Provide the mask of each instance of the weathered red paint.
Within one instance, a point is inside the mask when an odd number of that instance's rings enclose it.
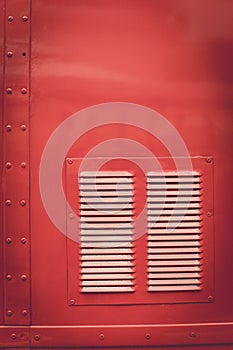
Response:
[[[233,110],[232,93],[233,27],[232,22],[233,6],[231,1],[205,0],[201,2],[193,0],[124,1],[108,0],[61,0],[57,2],[50,0],[0,0],[1,20],[0,40],[4,43],[1,57],[4,63],[0,71],[4,78],[1,85],[4,117],[2,125],[3,145],[2,169],[3,177],[2,210],[4,222],[0,243],[1,254],[0,263],[0,348],[53,348],[116,347],[126,349],[132,347],[161,346],[168,350],[172,344],[186,350],[197,344],[199,349],[233,349],[233,286],[232,273],[233,269],[232,248],[233,243],[231,210],[232,202],[232,114]],[[57,230],[48,217],[41,200],[39,188],[39,165],[46,142],[59,124],[75,112],[92,105],[115,101],[124,101],[145,105],[164,115],[178,130],[192,156],[208,156],[213,158],[213,187],[214,207],[212,220],[214,224],[214,249],[213,253],[214,291],[207,303],[178,303],[174,293],[169,303],[142,305],[69,305],[69,299],[66,237]],[[146,146],[158,157],[170,156],[165,147],[148,133],[136,128],[126,128],[119,125],[111,128],[103,126],[91,131],[74,144],[67,154],[67,158],[83,157],[93,146],[109,137],[130,137]],[[74,242],[68,241],[73,253],[76,248]],[[4,205],[7,200],[11,200],[11,205]]]

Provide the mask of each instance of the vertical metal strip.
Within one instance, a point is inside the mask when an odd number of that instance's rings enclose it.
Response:
[[[3,216],[4,242],[3,246],[4,254],[4,290],[5,324],[13,325],[30,325],[30,238],[29,234],[30,230],[29,221],[29,100],[30,36],[30,0],[7,0],[5,10],[5,65],[4,88],[3,90],[4,100],[3,136],[4,140],[3,167]]]

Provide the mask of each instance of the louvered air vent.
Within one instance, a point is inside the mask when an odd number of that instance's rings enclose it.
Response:
[[[148,214],[148,262],[149,266],[148,287],[148,291],[196,291],[202,288],[201,274],[202,268],[201,252],[202,244],[201,229],[202,225],[201,214],[202,199],[201,201],[201,176],[198,172],[193,172],[186,175],[172,172],[162,173],[150,172],[147,177],[147,182],[148,196],[147,200]]]
[[[133,176],[130,172],[116,171],[102,171],[98,172],[82,172],[79,178],[80,198],[80,215],[81,225],[80,229],[81,241],[81,292],[97,292],[101,293],[106,292],[130,292],[134,291],[134,284],[133,267],[134,263],[133,252],[133,213],[134,209],[133,192]]]

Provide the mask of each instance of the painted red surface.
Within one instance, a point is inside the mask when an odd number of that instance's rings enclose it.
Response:
[[[232,183],[233,79],[232,67],[233,55],[233,5],[231,1],[159,0],[126,0],[122,1],[110,0],[33,0],[6,0],[0,1],[1,15],[4,20],[0,33],[3,46],[3,106],[3,153],[2,162],[3,184],[3,232],[0,243],[3,258],[0,259],[0,346],[4,348],[17,347],[48,348],[115,347],[128,349],[163,346],[167,350],[174,344],[179,349],[189,350],[194,345],[202,344],[197,349],[233,349],[233,284],[232,275],[233,267],[232,248],[233,244],[232,203],[233,187]],[[182,137],[191,156],[213,156],[213,217],[214,229],[212,233],[214,239],[213,260],[214,281],[213,302],[191,303],[177,303],[176,296],[173,292],[169,303],[141,305],[92,305],[72,306],[68,304],[67,258],[66,237],[53,225],[46,212],[41,199],[39,184],[39,167],[43,151],[50,136],[59,125],[70,116],[84,108],[107,102],[128,102],[143,105],[159,112],[173,125]],[[147,132],[134,127],[115,126],[100,126],[76,141],[67,153],[66,158],[81,158],[95,145],[109,138],[128,137],[148,147],[156,157],[166,157],[170,154],[164,145]],[[13,205],[6,207],[5,200],[11,200]],[[12,94],[5,94],[8,87],[13,89]],[[7,57],[7,51],[13,51],[13,57]],[[12,162],[12,168],[6,168],[6,162]],[[27,94],[22,94],[21,88],[27,88]],[[11,15],[15,18],[11,23],[7,18]],[[12,131],[7,130],[7,125],[12,125]],[[68,241],[74,248],[77,243]],[[12,243],[5,243],[10,236]],[[21,200],[27,201],[25,206],[21,204]],[[12,279],[6,279],[6,275],[12,275]],[[29,20],[22,21],[26,14]]]

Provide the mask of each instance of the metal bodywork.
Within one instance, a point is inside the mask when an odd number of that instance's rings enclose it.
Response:
[[[233,349],[233,261],[232,186],[233,76],[232,70],[233,52],[233,2],[225,0],[164,0],[126,0],[122,1],[110,0],[0,0],[1,12],[0,40],[3,44],[1,54],[2,132],[2,150],[1,167],[3,183],[1,192],[2,226],[0,244],[0,349],[79,349],[90,348],[123,349],[146,348],[171,350],[175,345],[178,349]],[[94,258],[80,244],[69,238],[73,233],[72,218],[67,210],[67,236],[59,231],[46,212],[40,190],[40,169],[42,156],[49,139],[59,125],[76,113],[90,106],[112,102],[126,102],[147,107],[162,114],[181,136],[191,157],[194,171],[204,174],[203,203],[199,214],[190,219],[200,221],[205,226],[203,241],[197,248],[186,247],[186,252],[195,248],[199,259],[204,253],[205,265],[203,288],[196,292],[203,277],[198,278],[191,291],[147,292],[147,284],[153,290],[154,275],[148,283],[146,263],[152,264],[157,254],[154,245],[155,235],[148,244],[146,235],[142,235],[127,252],[131,276],[127,279],[130,291],[126,287],[120,295],[114,293],[94,295],[79,290],[80,252],[84,261]],[[168,172],[174,171],[174,163],[168,149],[148,131],[152,126],[146,125],[147,131],[135,125],[128,126],[118,123],[93,127],[73,143],[66,154],[62,170],[63,187],[70,204],[74,211],[79,199],[78,191],[76,166],[94,146],[107,140],[127,138],[143,145],[156,157]],[[136,174],[136,206],[131,206],[128,221],[137,216],[146,197],[140,190],[146,179],[134,161],[149,158],[143,148],[138,154],[132,152],[130,161],[118,160],[116,166],[110,162],[105,171],[128,171]],[[83,272],[84,285],[96,286]],[[147,247],[154,253],[147,259]],[[97,257],[101,262],[103,252],[99,251]],[[98,158],[108,156],[106,149]],[[61,145],[66,136],[61,134]],[[53,165],[47,164],[49,173]],[[115,259],[121,259],[115,252]],[[148,172],[154,169],[148,166]],[[202,191],[201,184],[197,191]],[[115,149],[111,144],[109,150]]]

